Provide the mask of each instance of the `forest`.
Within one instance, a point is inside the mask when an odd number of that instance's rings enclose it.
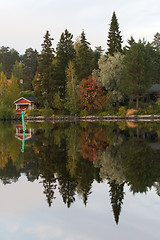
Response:
[[[22,56],[16,50],[3,46],[0,49],[0,119],[7,119],[14,115],[15,108],[14,101],[20,97],[34,97],[36,106],[36,109],[28,111],[28,115],[39,116],[44,108],[49,115],[55,114],[60,115],[75,115],[84,116],[93,114],[96,115],[104,115],[115,114],[122,115],[126,114],[127,109],[137,109],[137,113],[146,114],[158,114],[160,102],[158,95],[154,101],[149,100],[149,89],[155,84],[160,84],[160,35],[158,32],[154,35],[151,43],[141,39],[136,42],[132,35],[126,45],[122,47],[123,42],[116,13],[114,11],[110,22],[108,36],[106,39],[107,52],[100,46],[96,46],[94,51],[90,46],[84,30],[74,43],[73,38],[73,34],[66,29],[61,35],[60,39],[56,47],[54,47],[54,40],[47,29],[43,38],[42,49],[40,53],[35,49],[28,48]]]

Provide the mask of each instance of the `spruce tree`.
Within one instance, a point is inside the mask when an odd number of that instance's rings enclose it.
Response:
[[[58,81],[59,89],[63,98],[64,98],[65,89],[66,85],[66,76],[65,72],[68,65],[69,61],[72,61],[75,55],[75,53],[74,44],[72,40],[73,36],[71,33],[70,34],[66,28],[65,31],[65,32],[61,34],[61,37],[56,49],[56,63],[57,77]]]
[[[76,74],[78,78],[78,80],[80,83],[83,78],[88,78],[89,74],[90,76],[94,67],[94,59],[93,52],[90,47],[90,43],[88,42],[87,41],[86,36],[83,30],[80,37],[80,40],[76,42],[76,53],[75,64]]]
[[[156,51],[160,53],[160,33],[157,32],[154,36],[154,38],[152,44],[152,45]]]
[[[25,53],[22,57],[22,60],[24,72],[24,89],[27,90],[31,90],[33,89],[32,84],[33,79],[36,73],[38,65],[38,53],[37,51],[32,49],[33,48],[30,48],[26,49]]]
[[[110,191],[111,203],[113,212],[116,224],[118,224],[120,215],[123,202],[125,192],[124,194],[124,183],[118,184],[117,184],[115,180],[110,182],[109,181],[110,186],[110,190],[109,193]]]
[[[54,57],[54,50],[52,47],[52,42],[53,38],[50,37],[49,31],[47,31],[44,37],[44,41],[42,45],[42,50],[40,56],[40,60],[37,72],[38,72],[37,82],[36,85],[35,90],[38,103],[39,103],[43,108],[47,101],[51,105],[53,93],[55,88],[53,74],[53,64],[52,64]]]
[[[116,52],[122,52],[122,38],[119,30],[119,26],[117,18],[115,13],[114,11],[112,17],[109,31],[108,35],[107,46],[108,44],[108,49],[107,54],[113,55]]]

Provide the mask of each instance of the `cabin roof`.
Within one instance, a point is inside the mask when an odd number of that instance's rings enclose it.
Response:
[[[32,97],[22,97],[13,102],[16,103],[22,99],[24,99],[30,102],[34,102],[34,98]]]
[[[151,86],[148,90],[149,93],[153,93],[160,92],[160,84],[155,84],[151,85]]]

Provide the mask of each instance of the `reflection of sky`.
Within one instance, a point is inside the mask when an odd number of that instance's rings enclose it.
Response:
[[[152,240],[159,239],[160,204],[160,198],[155,193],[154,189],[147,194],[133,194],[129,192],[127,187],[121,213],[119,225],[115,224],[109,197],[108,186],[106,183],[102,184],[93,183],[93,191],[88,200],[87,208],[83,205],[82,199],[76,198],[76,201],[69,210],[62,201],[61,196],[56,192],[57,197],[53,202],[52,207],[49,208],[43,193],[43,188],[39,181],[35,181],[34,183],[27,182],[25,177],[21,177],[20,181],[6,186],[0,184],[0,239],[7,240],[29,240],[54,240],[92,240],[121,239],[126,240],[139,239]]]

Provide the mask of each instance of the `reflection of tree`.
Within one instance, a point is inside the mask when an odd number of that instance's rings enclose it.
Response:
[[[95,178],[97,178],[98,173],[98,169],[94,169],[92,162],[88,161],[85,160],[84,157],[82,150],[82,134],[79,134],[83,131],[85,135],[85,131],[90,131],[88,127],[83,127],[83,129],[80,129],[78,124],[71,124],[67,129],[65,132],[66,133],[66,137],[67,143],[66,141],[67,157],[67,168],[69,171],[70,176],[75,179],[77,193],[81,196],[83,200],[85,205],[87,204],[88,196],[89,196],[91,192],[92,184]],[[86,142],[83,142],[84,146]],[[99,131],[97,130],[97,132],[101,132]],[[89,139],[87,140],[85,141],[89,141]]]
[[[14,125],[12,123],[8,122],[0,122],[0,168],[3,169],[7,163],[9,158],[11,158],[14,166],[15,165],[19,170],[22,166],[23,168],[23,162],[21,162],[21,153],[20,155],[21,144],[15,137]]]
[[[67,178],[59,178],[59,182],[60,186],[59,190],[62,196],[64,203],[67,205],[68,209],[75,200],[75,196],[74,198],[75,195],[77,182],[76,183],[75,179],[70,178],[69,174],[68,176],[65,177]]]
[[[93,161],[97,160],[98,155],[99,151],[105,150],[104,149],[108,143],[108,141],[106,133],[103,129],[102,127],[98,127],[94,125],[89,126],[91,127],[83,128],[81,131],[81,138],[80,140],[81,150],[83,158],[88,159],[90,160],[88,161]]]
[[[96,177],[98,170],[96,170],[93,166],[92,162],[86,161],[85,159],[81,158],[80,159],[77,164],[76,169],[76,173],[77,187],[77,192],[82,198],[85,205],[87,204],[88,197],[91,193],[92,184],[94,180]]]
[[[6,164],[3,169],[0,169],[0,179],[2,180],[3,184],[12,184],[10,183],[18,181],[18,179],[20,176],[20,171],[17,170],[15,166],[13,166],[13,163],[11,159],[9,158],[7,163]]]
[[[151,148],[145,140],[141,138],[131,137],[125,141],[121,147],[120,151],[122,155],[122,163],[121,163],[124,170],[125,179],[131,187],[131,189],[134,193],[137,192],[146,192],[148,188],[152,187],[154,182],[157,180],[160,174],[160,162],[158,161],[159,157],[159,152],[156,151]]]
[[[122,169],[121,160],[121,154],[119,150],[119,149],[124,140],[124,136],[123,138],[122,134],[117,134],[112,137],[112,144],[106,147],[105,151],[102,152],[98,157],[98,163],[93,165],[99,167],[100,167],[100,176],[102,180],[107,179],[108,179],[111,181],[116,181],[116,183],[120,183],[123,182],[124,178],[123,167]]]
[[[55,197],[54,196],[54,190],[55,190],[57,186],[55,174],[55,170],[56,166],[54,163],[56,153],[56,149],[53,143],[53,131],[51,128],[49,132],[47,127],[47,131],[43,129],[40,132],[40,129],[37,133],[35,145],[35,148],[34,148],[37,154],[37,158],[39,159],[39,170],[40,176],[42,180],[41,182],[42,182],[44,189],[44,193],[46,196],[49,206],[51,206],[52,202],[52,201]]]
[[[112,181],[110,182],[109,183],[110,187],[110,191],[109,191],[110,193],[112,209],[114,214],[115,221],[118,225],[119,219],[119,218],[121,210],[121,205],[123,204],[124,194],[124,184],[126,183],[118,184],[117,185],[116,181]]]
[[[154,186],[157,194],[160,198],[160,182],[156,182],[155,184],[154,182]]]
[[[77,162],[78,162],[80,157],[79,150],[79,140],[78,142],[79,136],[79,127],[75,124],[71,123],[69,127],[65,130],[66,143],[67,159],[67,168],[72,178],[73,176],[74,178],[76,169]]]
[[[57,185],[56,182],[56,178],[48,177],[50,179],[43,178],[43,175],[42,177],[43,181],[42,181],[44,189],[44,192],[43,192],[46,196],[47,201],[49,206],[50,207],[52,203],[52,200],[56,198],[55,196],[54,198],[54,190],[55,190]]]

